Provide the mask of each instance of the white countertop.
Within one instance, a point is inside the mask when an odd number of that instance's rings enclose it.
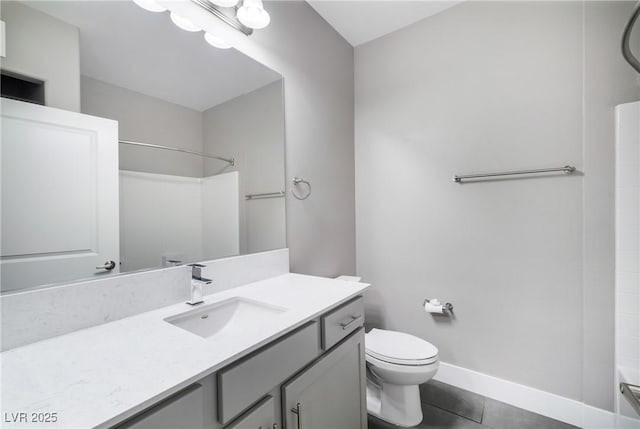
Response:
[[[322,314],[329,308],[360,294],[369,285],[362,283],[350,282],[296,274],[287,274],[206,296],[204,306],[233,297],[244,297],[289,309],[271,322],[247,331],[246,335],[205,339],[168,323],[162,319],[194,309],[185,302],[13,349],[0,354],[1,374],[1,426],[9,428],[43,427],[50,428],[81,428],[108,427],[144,409],[158,401],[257,349],[283,334]],[[55,423],[38,424],[30,423],[11,423],[12,413],[28,413],[29,417],[32,412],[56,412],[59,420]]]

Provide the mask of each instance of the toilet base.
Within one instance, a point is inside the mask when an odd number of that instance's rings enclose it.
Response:
[[[380,419],[395,425],[405,427],[411,427],[416,426],[422,422],[423,416],[420,399],[419,387],[416,385],[395,385],[381,382],[379,386],[367,379],[367,409],[368,413]]]

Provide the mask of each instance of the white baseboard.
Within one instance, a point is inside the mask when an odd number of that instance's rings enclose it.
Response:
[[[616,429],[640,429],[640,421],[639,419],[635,419],[620,415],[618,415],[617,418],[617,422]]]
[[[578,401],[478,372],[442,362],[434,379],[517,407],[586,429],[615,429],[640,428],[640,421],[619,416],[611,412],[590,406]]]

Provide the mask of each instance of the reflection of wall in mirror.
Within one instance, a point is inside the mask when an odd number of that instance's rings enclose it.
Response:
[[[205,111],[204,116],[204,151],[210,153],[232,153],[236,160],[235,169],[240,172],[240,194],[241,254],[286,247],[285,198],[274,198],[246,201],[243,196],[247,194],[276,192],[285,189],[284,164],[284,156],[285,140],[284,133],[283,84],[280,80],[247,94],[235,98]],[[221,171],[219,163],[209,160],[204,160],[204,174],[214,174]]]
[[[121,139],[181,148],[202,152],[203,137],[202,113],[198,111],[82,75],[81,80],[81,105],[83,113],[113,119],[119,121],[119,133]],[[202,177],[202,161],[199,157],[182,153],[124,145],[120,145],[120,169],[125,170],[192,177]]]
[[[121,145],[120,161],[122,170],[127,170],[190,177],[212,176],[231,171],[239,172],[239,197],[240,254],[250,253],[286,247],[285,200],[280,198],[245,201],[243,196],[248,193],[276,192],[284,189],[284,113],[282,101],[282,81],[275,82],[201,112],[90,78],[82,76],[82,112],[119,121],[121,139],[185,148],[227,157],[236,157],[236,166],[232,167],[224,162],[173,152]],[[203,259],[212,259],[221,256],[221,251],[208,248]],[[123,230],[123,241],[127,241]]]
[[[77,28],[23,4],[13,1],[3,1],[0,10],[0,17],[6,24],[6,57],[2,58],[2,69],[45,82],[45,105],[77,112],[80,112],[80,81],[79,33]]]

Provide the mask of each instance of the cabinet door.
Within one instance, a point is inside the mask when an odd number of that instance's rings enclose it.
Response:
[[[316,363],[295,377],[282,387],[283,418],[286,429],[366,429],[366,393],[365,388],[366,378],[364,356],[364,329],[359,329]]]
[[[0,258],[2,291],[12,290],[52,283],[88,278],[104,274],[106,269],[96,268],[112,260],[114,264],[105,265],[117,273],[119,260],[118,144],[118,125],[115,121],[14,100],[1,99],[1,111],[1,235]]]
[[[273,397],[269,396],[256,406],[246,413],[238,418],[235,422],[224,428],[227,429],[271,429],[275,427],[275,403]]]
[[[195,384],[167,399],[113,429],[204,429],[204,412],[203,389],[200,384]]]

